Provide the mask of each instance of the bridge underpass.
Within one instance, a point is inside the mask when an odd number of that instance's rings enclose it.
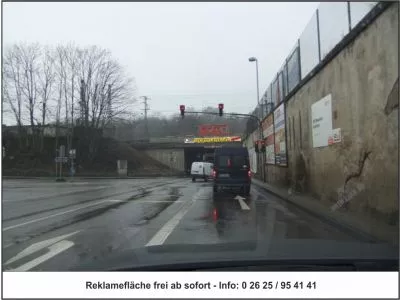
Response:
[[[237,147],[243,147],[241,142],[211,143],[186,143],[182,142],[178,143],[164,143],[150,142],[144,143],[130,142],[129,144],[136,149],[145,151],[151,157],[174,170],[184,173],[190,172],[191,164],[195,161],[208,161],[213,162],[213,155],[216,148],[224,146]]]

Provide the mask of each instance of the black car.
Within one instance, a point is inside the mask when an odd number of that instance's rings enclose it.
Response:
[[[249,156],[247,148],[241,147],[222,147],[215,150],[213,175],[214,181],[213,191],[216,193],[224,188],[238,188],[246,195],[250,195],[251,179],[251,174],[249,160]]]

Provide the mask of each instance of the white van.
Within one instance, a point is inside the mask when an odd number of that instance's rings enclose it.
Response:
[[[192,181],[195,182],[196,178],[201,178],[205,180],[203,181],[208,181],[208,180],[212,175],[213,164],[208,162],[193,162],[191,168],[191,173]]]

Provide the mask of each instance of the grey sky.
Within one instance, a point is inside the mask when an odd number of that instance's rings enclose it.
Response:
[[[136,3],[118,3],[3,3],[3,42],[7,44],[18,42],[38,42],[51,45],[72,42],[79,45],[88,45],[95,44],[111,50],[113,54],[136,80],[137,95],[147,95],[151,97],[150,106],[152,110],[167,113],[178,112],[178,104],[185,104],[199,109],[208,105],[215,106],[220,102],[224,102],[227,112],[249,112],[256,106],[255,64],[247,61],[250,56],[255,56],[259,59],[260,97],[276,74],[307,24],[319,3]]]

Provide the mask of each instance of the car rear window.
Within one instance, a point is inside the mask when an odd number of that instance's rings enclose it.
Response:
[[[223,155],[218,157],[218,166],[220,167],[243,167],[243,165],[247,165],[248,167],[248,158],[244,156],[238,156],[234,155],[230,156],[226,155]]]
[[[248,158],[247,158],[243,156],[234,156],[232,157],[233,161],[233,166],[238,166],[242,167],[244,165],[248,165]]]

